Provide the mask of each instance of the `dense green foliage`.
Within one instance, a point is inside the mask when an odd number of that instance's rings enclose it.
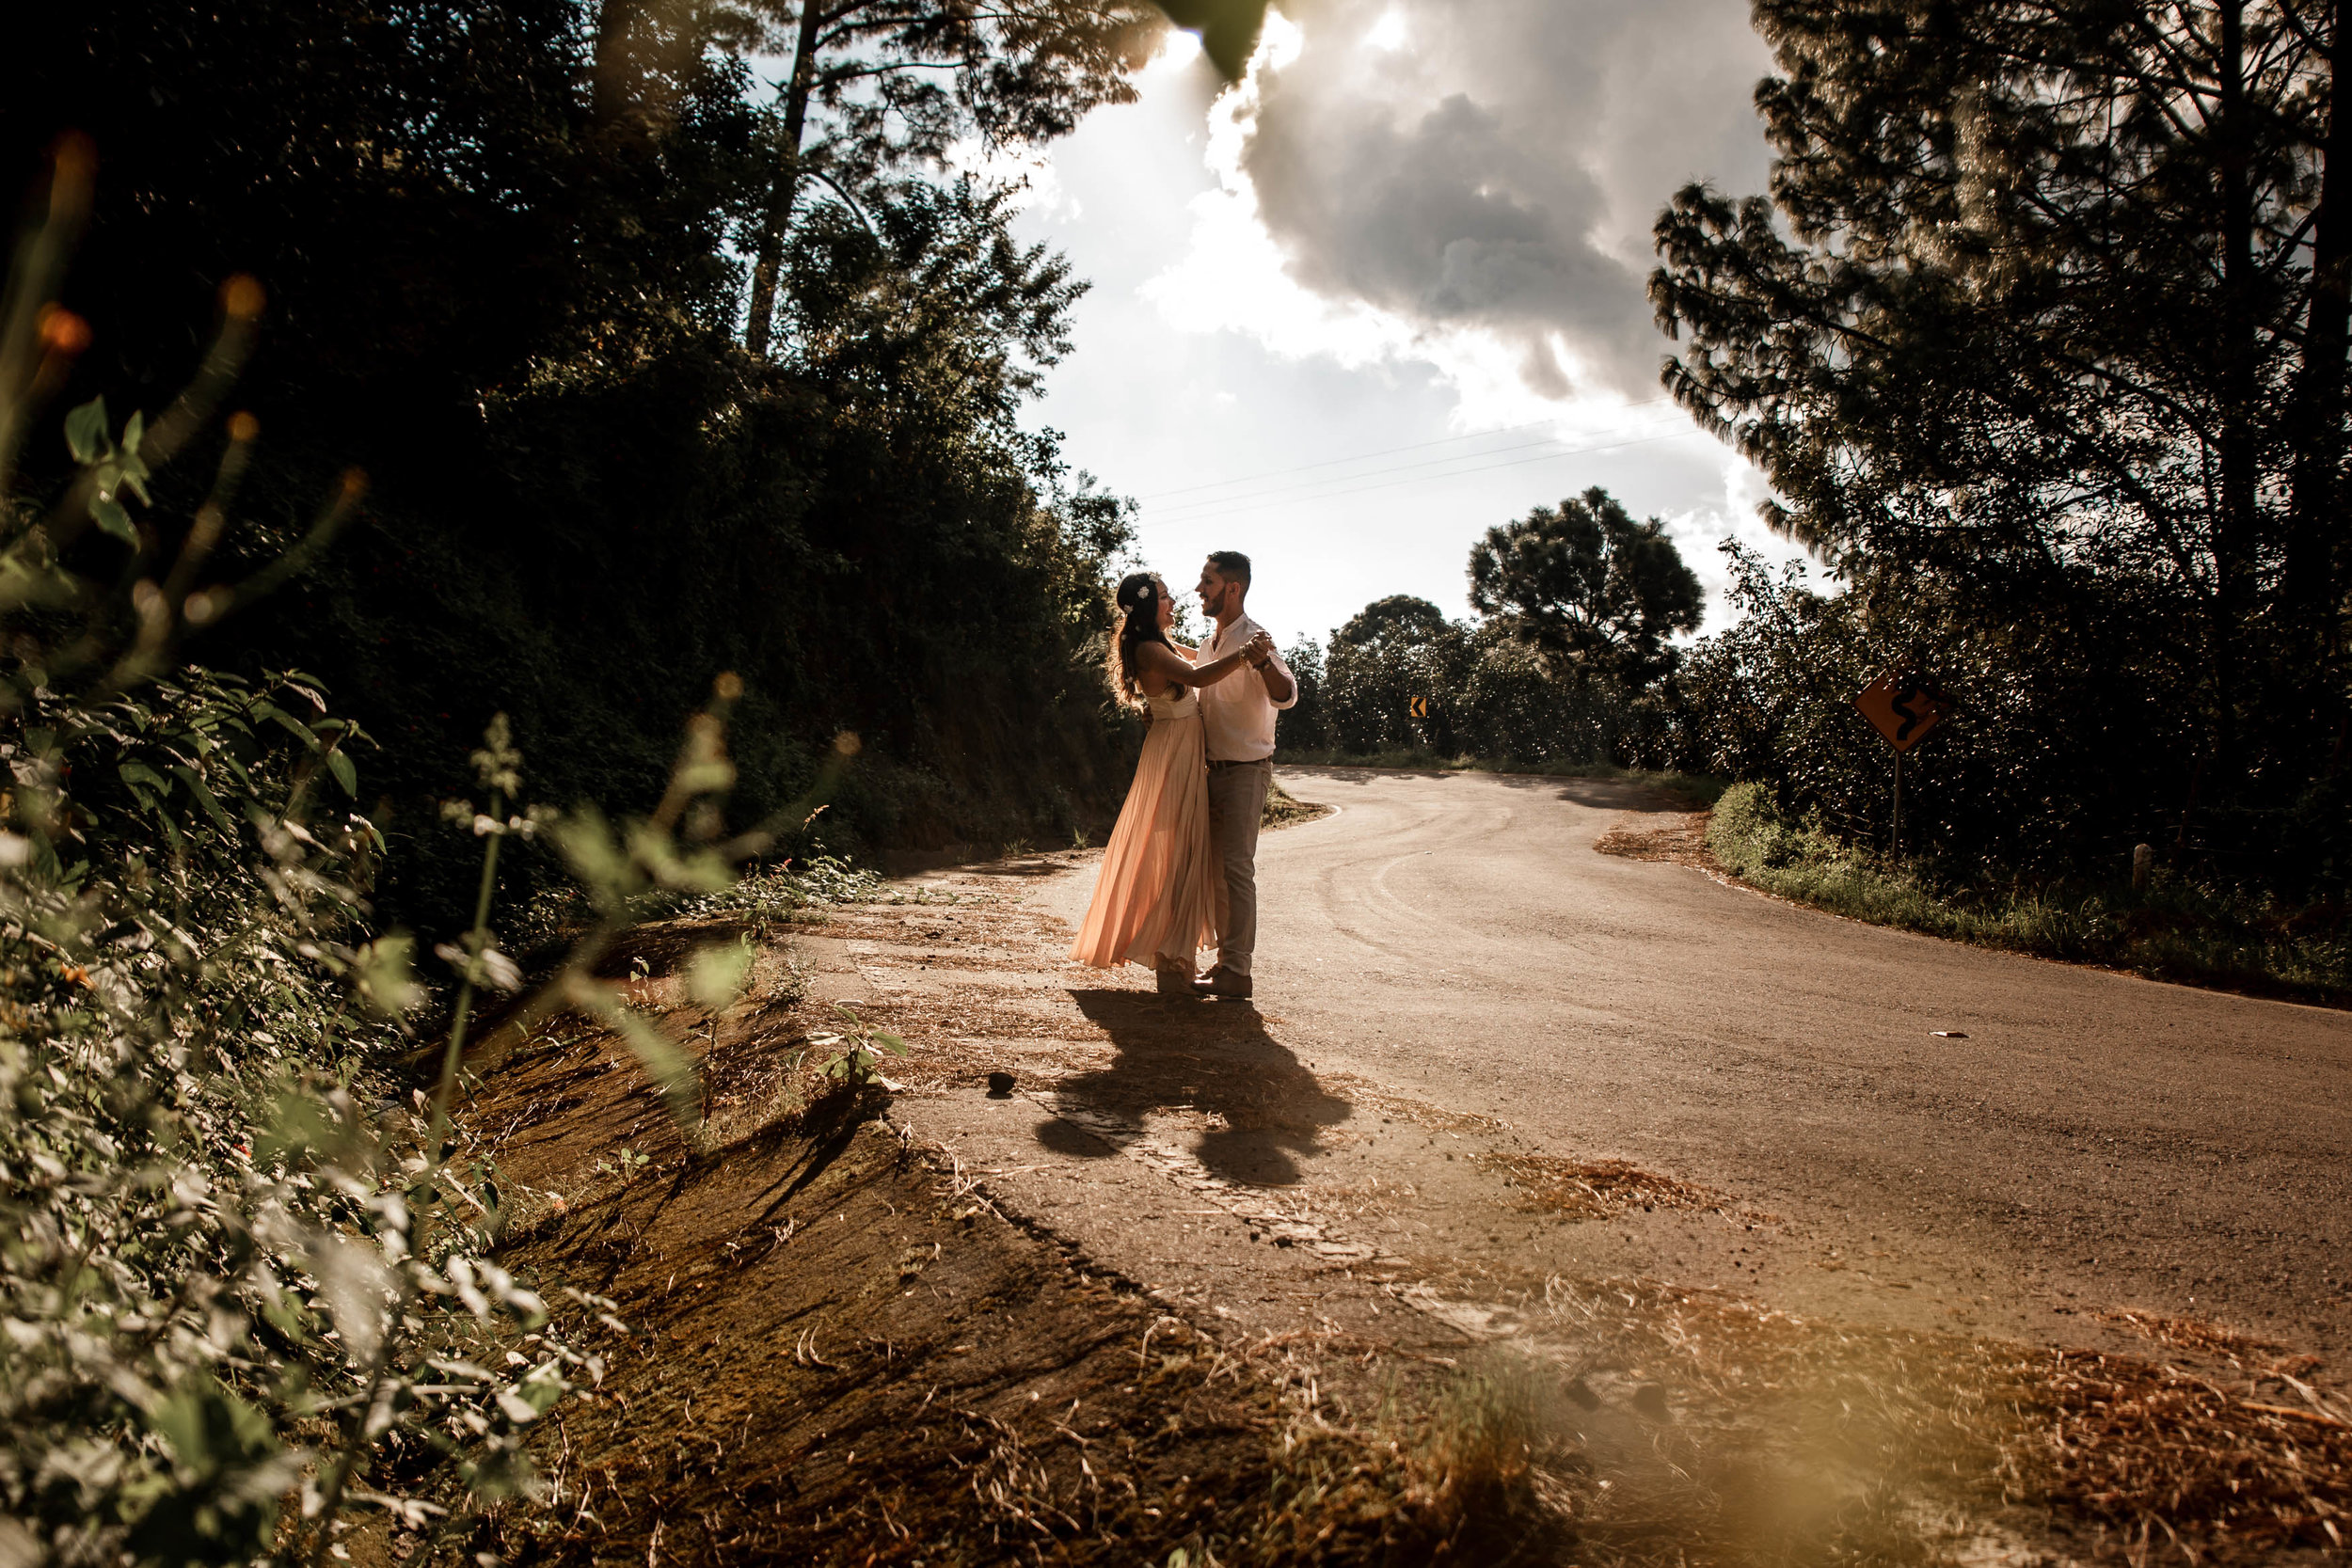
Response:
[[[1535,763],[1603,763],[1641,758],[1653,751],[1681,654],[1666,638],[1698,626],[1700,586],[1656,519],[1636,523],[1606,491],[1596,488],[1487,532],[1470,554],[1471,601],[1486,613],[1476,623],[1453,622],[1426,599],[1399,594],[1375,602],[1331,633],[1327,647],[1308,641],[1286,655],[1300,682],[1300,700],[1281,725],[1282,746],[1289,752],[1360,753],[1416,751]]]
[[[413,1136],[405,1148],[368,1129],[364,1097],[385,1091],[365,1070],[397,1037],[364,994],[398,1005],[399,956],[357,947],[359,877],[379,847],[316,758],[356,733],[319,716],[314,690],[294,678],[256,686],[201,674],[98,703],[16,687],[7,751],[17,786],[0,878],[0,1085],[8,1095],[0,1146],[0,1301],[12,1331],[0,1345],[0,1530],[22,1561],[246,1560],[274,1539],[280,1498],[297,1491],[315,1505],[336,1482],[336,1465],[305,1463],[339,1425],[372,1427],[369,1447],[417,1460],[439,1444],[514,1480],[515,1433],[564,1390],[565,1352],[541,1337],[522,1374],[486,1370],[546,1317],[541,1303],[479,1257],[487,1237],[472,1221],[436,1225]],[[493,1206],[496,1187],[452,1180],[440,1195]],[[404,1384],[438,1386],[420,1399],[380,1383],[389,1351]],[[483,1310],[480,1334],[458,1306],[461,1289]],[[496,1310],[519,1321],[505,1337],[488,1331]]]
[[[2111,879],[2127,872],[2134,845],[2149,842],[2175,867],[2308,899],[2338,890],[2352,863],[2352,779],[2319,777],[2274,807],[2208,800],[2184,824],[2185,758],[2200,741],[2199,715],[2177,701],[2194,678],[2194,650],[2166,638],[2166,625],[2117,610],[2102,619],[2011,627],[2003,635],[1952,626],[1936,606],[1859,586],[1831,596],[1811,592],[1797,571],[1775,574],[1751,553],[1730,551],[1739,622],[1692,648],[1679,677],[1678,721],[1669,742],[1683,767],[1771,784],[1784,809],[1863,844],[1886,844],[1893,803],[1892,754],[1852,706],[1853,695],[1890,661],[1889,650],[1929,650],[1937,683],[1955,705],[1942,730],[1907,755],[1902,782],[1905,847],[1996,879],[2010,873]]]
[[[355,807],[370,740],[299,673],[244,679],[174,663],[180,636],[267,586],[273,573],[189,592],[212,531],[200,512],[168,567],[110,585],[72,569],[77,542],[93,524],[105,554],[148,552],[130,508],[149,519],[166,466],[202,423],[200,394],[152,425],[135,416],[117,431],[95,401],[64,421],[77,468],[56,509],[10,506],[0,537],[0,754],[10,773],[0,833],[0,1548],[22,1562],[247,1561],[271,1549],[323,1555],[360,1501],[421,1519],[412,1487],[449,1465],[490,1496],[530,1484],[521,1433],[596,1365],[566,1347],[547,1323],[546,1303],[486,1258],[511,1197],[444,1121],[452,1077],[405,1106],[386,1069],[406,1041],[397,1016],[414,1004],[406,938],[369,939],[364,888],[383,862],[384,839]],[[41,300],[87,171],[69,154],[0,303],[0,495],[25,431],[27,392],[54,380],[80,335]],[[479,979],[510,971],[481,919],[462,945],[445,947],[461,973],[458,1017]],[[458,814],[486,844],[536,828],[534,815],[501,819],[494,792],[487,815]],[[207,360],[216,379],[231,371],[244,335],[232,317]],[[232,436],[214,503],[231,499],[239,440]]]
[[[336,546],[266,612],[230,619],[208,644],[216,662],[309,668],[386,744],[368,802],[393,845],[383,895],[393,910],[453,924],[469,873],[430,853],[432,789],[453,774],[491,710],[508,710],[552,800],[641,797],[660,789],[680,721],[724,670],[747,684],[735,730],[747,820],[797,795],[842,730],[863,737],[867,764],[818,827],[837,845],[1067,834],[1122,783],[1121,747],[1083,652],[1099,621],[1103,562],[1127,539],[1122,507],[1068,479],[1052,444],[1013,420],[1036,371],[1058,356],[1074,283],[1056,260],[1012,243],[1002,195],[932,170],[898,111],[843,98],[822,129],[830,182],[793,209],[770,354],[739,342],[748,270],[736,243],[755,235],[774,178],[781,96],[757,81],[746,54],[797,22],[792,8],[515,0],[389,8],[322,0],[208,8],[175,0],[129,0],[17,18],[15,40],[44,63],[0,103],[0,175],[23,189],[60,129],[76,127],[97,146],[97,203],[64,296],[95,335],[64,390],[154,412],[195,369],[224,277],[249,273],[271,301],[242,391],[261,432],[220,550],[231,566],[275,556],[348,465],[370,475],[369,501]],[[1118,86],[1118,52],[1044,60],[1044,38],[966,31],[955,45],[968,89],[932,127],[1047,133]],[[68,454],[51,440],[27,451],[35,494],[62,483]],[[193,482],[166,480],[166,516],[194,514]]]
[[[2153,9],[2125,0],[1902,0],[1870,5],[1761,0],[1756,17],[1782,69],[1757,94],[1775,158],[1770,199],[1686,189],[1660,219],[1653,301],[1679,348],[1665,379],[1681,402],[1756,461],[1773,484],[1770,518],[1820,553],[1848,587],[1836,604],[1769,591],[1749,573],[1742,600],[1765,624],[1735,634],[1692,681],[1710,760],[1773,784],[1785,806],[1858,827],[1886,760],[1830,700],[1885,664],[1911,662],[1961,700],[1961,718],[1917,758],[1925,831],[1939,849],[2050,866],[2110,866],[2136,837],[2181,846],[2217,876],[2342,887],[2352,534],[2344,523],[2347,261],[2352,259],[2352,123],[2331,93],[2341,7],[2218,0]]]

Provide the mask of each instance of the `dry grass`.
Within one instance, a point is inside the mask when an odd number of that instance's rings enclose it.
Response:
[[[1335,808],[1327,804],[1301,802],[1289,794],[1279,782],[1270,783],[1262,820],[1262,829],[1276,830],[1317,819],[1331,815]]]
[[[1557,1157],[1490,1151],[1475,1156],[1475,1165],[1500,1177],[1519,1195],[1519,1209],[1579,1219],[1605,1217],[1630,1210],[1729,1211],[1732,1199],[1711,1189],[1652,1173],[1626,1162],[1611,1160],[1584,1162]]]
[[[1491,1135],[1512,1131],[1508,1122],[1474,1113],[1451,1111],[1423,1101],[1384,1092],[1368,1080],[1347,1072],[1319,1073],[1318,1082],[1330,1092],[1342,1096],[1353,1106],[1368,1114],[1415,1125],[1433,1132]]]
[[[1709,812],[1677,814],[1662,817],[1655,813],[1628,813],[1620,814],[1594,844],[1595,851],[1623,858],[1713,867],[1716,863],[1706,843]]]
[[[2201,1555],[2244,1556],[2295,1546],[2341,1547],[2352,1520],[2352,1426],[2322,1410],[2238,1398],[2213,1383],[2177,1369],[2135,1358],[2060,1351],[2032,1353],[2003,1368],[2018,1387],[2023,1426],[2003,1438],[2004,1454],[2039,1499],[2104,1525],[2130,1557],[2166,1546],[2190,1561]]]

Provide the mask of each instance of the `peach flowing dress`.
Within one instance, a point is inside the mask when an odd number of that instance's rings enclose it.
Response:
[[[1071,954],[1072,959],[1107,969],[1127,961],[1154,967],[1161,960],[1191,964],[1199,948],[1214,944],[1226,894],[1225,879],[1214,860],[1210,842],[1205,743],[1198,690],[1185,687],[1180,696],[1150,695],[1152,721],[1128,796],[1109,839],[1089,910]]]

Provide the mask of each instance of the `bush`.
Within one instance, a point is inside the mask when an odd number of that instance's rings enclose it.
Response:
[[[1926,858],[1897,863],[1852,846],[1814,822],[1792,821],[1778,811],[1770,787],[1751,781],[1724,790],[1708,823],[1708,847],[1725,869],[1767,891],[1857,919],[2047,958],[2128,969],[2147,975],[2341,1005],[2352,1001],[2352,943],[2340,905],[2300,909],[2267,893],[2212,884],[2159,869],[2147,889],[2135,892],[2126,882],[1986,877],[1955,878]]]
[[[422,1522],[415,1483],[450,1464],[490,1496],[531,1485],[521,1433],[594,1366],[553,1336],[543,1301],[487,1258],[507,1208],[495,1169],[441,1132],[421,1093],[403,1116],[389,1068],[407,1040],[393,1018],[414,999],[405,941],[367,939],[363,889],[382,841],[349,805],[360,736],[299,676],[257,683],[191,668],[134,695],[71,697],[19,680],[0,740],[14,777],[9,828],[0,837],[0,1311],[11,1327],[0,1343],[0,1534],[24,1561],[244,1560],[290,1543],[331,1541],[345,1502],[366,1501]]]

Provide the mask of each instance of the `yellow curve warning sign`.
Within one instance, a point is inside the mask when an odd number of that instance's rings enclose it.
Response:
[[[1854,700],[1855,705],[1899,753],[1907,752],[1936,728],[1951,709],[1950,700],[1928,687],[1916,673],[1890,671],[1874,679]]]

